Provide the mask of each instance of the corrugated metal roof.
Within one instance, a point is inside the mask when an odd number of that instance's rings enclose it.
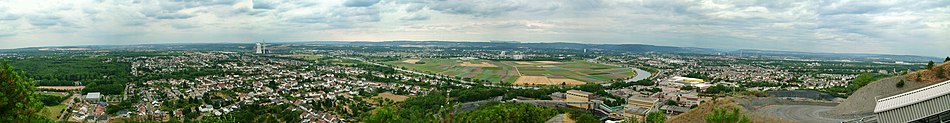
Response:
[[[950,81],[947,81],[921,88],[896,95],[880,99],[878,99],[874,110],[875,113],[894,109],[910,105],[948,94],[950,89]]]
[[[87,93],[86,97],[87,99],[90,98],[101,98],[101,93],[97,92],[92,92],[94,93]]]
[[[577,90],[569,90],[566,92],[571,92],[581,94],[587,95],[591,95],[593,93]]]
[[[652,102],[656,103],[654,102],[659,102],[659,99],[655,98],[637,97],[639,96],[631,96],[631,97],[627,99],[629,100],[639,100]]]

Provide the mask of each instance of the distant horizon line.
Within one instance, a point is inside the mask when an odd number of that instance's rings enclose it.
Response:
[[[514,42],[521,43],[563,43],[578,44],[601,45],[644,45],[668,47],[687,48],[698,48],[718,50],[731,50],[735,51],[746,50],[771,51],[784,52],[811,53],[843,54],[854,54],[858,55],[862,54],[867,55],[889,55],[912,56],[942,58],[947,56],[934,56],[920,55],[904,54],[882,53],[871,53],[837,52],[819,52],[797,51],[786,50],[768,49],[755,49],[749,48],[739,49],[717,48],[700,47],[678,46],[661,45],[637,43],[584,43],[564,41],[545,41],[533,42],[501,40],[472,40],[468,41],[464,40],[393,40],[379,41],[357,40],[327,40],[305,41],[285,41],[267,42],[265,39],[260,41],[248,42],[235,42],[231,41],[221,42],[181,42],[159,43],[147,43],[125,44],[103,44],[81,45],[48,46],[32,46],[13,48],[0,48],[0,50],[8,50],[34,48],[48,48],[71,47],[107,46],[122,46],[145,45],[161,45],[184,44],[244,44],[267,43],[296,43],[319,42],[470,42],[493,43],[491,42],[506,43]]]

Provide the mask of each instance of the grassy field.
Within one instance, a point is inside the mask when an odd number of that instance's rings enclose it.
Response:
[[[43,116],[44,116],[51,119],[58,119],[58,118],[62,113],[61,111],[65,109],[67,106],[64,104],[58,104],[60,105],[51,106],[47,106],[43,108]]]
[[[46,106],[42,109],[41,113],[42,115],[51,119],[58,119],[58,118],[62,113],[62,112],[67,106],[68,105],[64,104],[70,100],[68,99],[64,100],[60,104],[53,106]],[[57,94],[45,94],[48,95],[52,95],[61,96],[65,97],[67,95]]]
[[[550,61],[503,61],[481,60],[467,60],[427,58],[425,59],[408,59],[386,62],[383,64],[388,64],[422,72],[482,80],[493,82],[501,82],[519,84],[532,85],[542,83],[550,84],[567,83],[581,84],[586,83],[604,83],[614,79],[619,79],[631,77],[636,73],[632,70],[624,68],[600,64],[579,60],[562,62]],[[523,76],[528,76],[531,78],[518,80]],[[572,81],[574,80],[579,81],[580,83]]]

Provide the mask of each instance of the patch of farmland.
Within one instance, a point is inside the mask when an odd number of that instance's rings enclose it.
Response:
[[[487,62],[463,62],[459,65],[463,66],[480,67],[499,67],[493,64],[491,64]]]
[[[566,83],[570,81],[577,81],[587,83],[601,83],[610,80],[631,77],[635,72],[629,69],[589,62],[582,60],[577,60],[568,62],[546,61],[507,61],[473,60],[442,59],[432,58],[424,58],[416,62],[425,62],[425,64],[411,64],[403,61],[414,59],[404,59],[401,61],[391,61],[386,63],[419,71],[424,72],[482,80],[494,82],[504,82],[513,84],[521,80],[521,84],[537,85]],[[536,83],[538,82],[526,83],[521,79],[538,79],[530,81],[544,81],[537,77],[545,77],[548,81],[555,80],[564,82]]]
[[[536,63],[530,62],[514,62],[515,64],[524,65],[531,65]]]
[[[404,60],[401,62],[409,63],[410,64],[414,64],[422,60],[420,59],[406,59],[408,60]]]
[[[552,61],[535,61],[535,63],[546,64],[564,64],[562,62]]]
[[[581,85],[585,83],[585,82],[580,81],[568,78],[560,78],[562,77],[551,78],[544,76],[521,76],[512,84],[519,85],[558,85],[562,84],[571,85]]]
[[[467,78],[472,78],[476,76],[477,75],[479,74],[475,74],[472,72],[466,71],[459,74],[454,75],[457,76]]]

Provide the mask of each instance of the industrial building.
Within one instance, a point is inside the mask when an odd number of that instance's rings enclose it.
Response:
[[[97,92],[90,92],[85,95],[85,100],[89,102],[97,102],[102,98],[101,93]]]
[[[881,99],[878,99],[874,110],[875,117],[882,123],[902,123],[906,122],[935,123],[945,123],[950,122],[950,81],[946,81],[940,83],[899,94]]]
[[[627,107],[626,105],[623,111],[624,118],[625,117],[631,117],[635,118],[640,122],[644,121],[649,112],[655,111],[657,105],[656,105],[659,101],[660,100],[656,98],[636,97],[635,96],[627,99]]]
[[[628,105],[646,108],[653,109],[656,105],[657,102],[659,102],[659,99],[655,98],[637,97],[633,96],[633,97],[628,98],[627,103],[628,101]]]
[[[669,79],[667,80],[671,82],[670,84],[676,85],[679,86],[692,86],[694,87],[705,88],[713,85],[711,84],[710,84],[702,79],[692,78],[686,77],[676,76]]]
[[[591,100],[595,98],[594,97],[593,93],[576,90],[568,90],[566,93],[566,101],[569,102],[591,102]],[[571,106],[584,109],[590,109],[595,108],[588,104],[568,104]]]

